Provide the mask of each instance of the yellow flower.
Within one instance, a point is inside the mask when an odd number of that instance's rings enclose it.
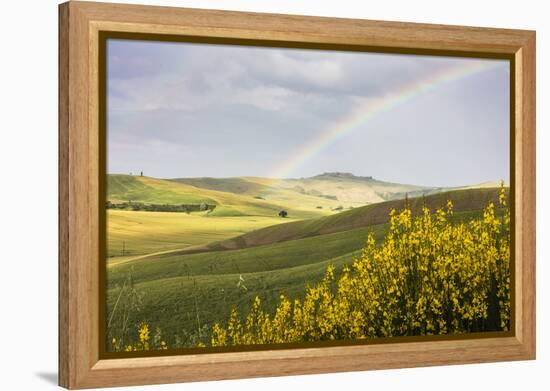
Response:
[[[451,201],[433,213],[424,207],[421,214],[414,217],[408,207],[399,212],[392,209],[389,216],[390,225],[384,240],[377,245],[370,232],[361,255],[354,260],[351,267],[344,266],[338,279],[334,265],[329,264],[324,277],[319,283],[306,289],[303,299],[290,300],[284,295],[280,295],[278,304],[272,313],[262,309],[260,298],[256,297],[243,325],[236,310],[232,309],[226,328],[218,324],[213,326],[211,344],[215,346],[293,342],[405,335],[422,335],[460,333],[487,328],[499,321],[501,330],[510,329],[510,219],[503,185],[501,185],[499,200],[500,211],[491,201],[484,209],[482,215],[467,222],[453,222],[453,205]],[[489,303],[497,303],[489,312]]]
[[[145,350],[148,350],[148,342],[150,338],[149,333],[149,327],[147,323],[142,323],[139,329],[139,340],[141,344],[142,344]]]

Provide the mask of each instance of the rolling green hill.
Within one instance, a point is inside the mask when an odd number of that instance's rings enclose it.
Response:
[[[368,232],[373,232],[377,241],[382,239],[388,227],[387,220],[390,207],[400,208],[404,201],[392,201],[358,208],[329,216],[281,224],[259,229],[207,248],[225,251],[206,251],[204,247],[201,252],[169,251],[108,264],[108,307],[111,312],[123,286],[129,281],[140,297],[139,309],[128,313],[131,325],[145,320],[153,327],[160,326],[169,344],[196,343],[197,339],[203,338],[214,322],[227,318],[233,305],[243,310],[249,307],[255,296],[260,296],[267,310],[274,307],[282,293],[292,298],[301,297],[306,286],[322,279],[329,261],[339,268],[345,263],[350,264],[359,253],[365,242]],[[433,209],[445,205],[448,199],[453,200],[456,220],[467,220],[481,213],[481,209],[490,200],[497,201],[498,189],[474,189],[457,191],[408,200],[410,206],[416,214],[424,204]],[[236,248],[230,249],[226,243],[230,243]],[[197,219],[207,220],[197,215]]]
[[[378,226],[366,227],[353,230],[288,241],[250,248],[222,251],[182,254],[178,252],[168,252],[114,265],[109,268],[109,285],[118,283],[130,270],[134,275],[134,282],[138,282],[189,275],[247,273],[282,269],[331,259],[356,250],[363,246],[370,230],[383,236],[387,226],[383,224]]]
[[[282,293],[294,298],[302,297],[305,286],[321,279],[330,261],[326,260],[289,268],[249,273],[187,275],[135,283],[132,287],[140,294],[139,310],[129,312],[128,324],[136,325],[145,320],[154,328],[161,327],[163,338],[170,346],[186,344],[193,346],[193,339],[197,337],[201,329],[202,333],[201,341],[208,342],[209,329],[215,322],[224,321],[233,307],[238,308],[241,314],[246,312],[256,296],[260,296],[265,308],[270,309],[275,307]],[[120,286],[109,289],[108,296],[108,312],[112,311],[120,292]],[[329,260],[339,268],[345,263],[349,263],[355,254],[351,253]],[[237,285],[242,278],[242,286]]]
[[[305,286],[321,279],[329,262],[337,266],[350,263],[363,245],[369,229],[380,239],[387,228],[384,224],[377,227],[372,227],[267,245],[248,249],[181,255],[170,253],[160,254],[111,265],[108,269],[108,307],[111,312],[122,287],[129,278],[133,287],[140,297],[139,310],[130,313],[130,323],[135,324],[145,320],[154,327],[160,326],[169,344],[177,343],[176,337],[190,338],[188,334],[198,334],[199,325],[196,318],[200,319],[200,327],[211,327],[214,322],[225,319],[233,306],[243,309],[248,308],[252,300],[258,295],[269,309],[277,303],[279,296],[283,293],[292,297],[301,297]]]
[[[108,209],[108,245],[107,254],[113,262],[125,261],[129,258],[165,251],[190,248],[224,240],[264,227],[295,220],[312,218],[338,213],[332,210],[340,204],[336,201],[301,194],[288,190],[276,190],[276,196],[268,200],[255,195],[257,190],[264,186],[239,179],[216,180],[232,188],[233,192],[216,190],[217,186],[209,189],[188,184],[148,177],[125,175],[108,175],[107,180],[107,200],[116,204],[138,203],[164,205],[198,205],[202,203],[215,205],[215,209],[207,212],[178,213]],[[235,189],[241,183],[248,183],[250,187],[246,191]],[[277,215],[282,210],[288,211],[288,217],[284,220]]]
[[[387,222],[389,210],[402,208],[405,200],[395,200],[365,206],[320,218],[296,221],[263,228],[217,243],[212,243],[202,248],[196,248],[192,251],[214,251],[244,248],[331,233],[351,230],[357,228],[381,224]],[[499,188],[487,188],[483,189],[467,189],[429,195],[425,197],[411,198],[408,202],[413,213],[419,213],[424,205],[433,210],[446,204],[447,200],[453,201],[455,212],[461,212],[473,210],[480,210],[490,201],[498,203]]]
[[[270,217],[250,217],[236,216],[214,217],[205,212],[195,213],[175,213],[116,210],[108,210],[107,214],[108,236],[107,234],[109,263],[125,261],[136,256],[165,251],[189,248],[206,244],[217,241],[222,241],[257,229],[282,223],[287,221],[276,216]]]
[[[435,188],[386,182],[367,177],[356,176],[348,173],[333,172],[335,173],[326,173],[308,178],[284,179],[273,180],[275,179],[256,177],[221,178],[185,178],[171,179],[175,182],[187,184],[201,188],[248,195],[259,196],[266,199],[280,201],[282,196],[290,192],[301,195],[312,196],[318,199],[330,199],[349,206],[360,206],[370,203],[374,203],[397,198],[403,198],[406,192],[437,192],[444,191],[444,188]]]
[[[376,203],[388,200],[394,198],[394,194],[403,194],[415,191],[428,191],[433,189],[429,187],[394,183],[381,181],[370,177],[358,176],[348,173],[333,172],[319,175],[308,178],[290,179],[286,180],[281,183],[281,187],[294,189],[296,191],[308,194],[320,194],[334,197],[342,202]]]
[[[128,202],[132,201],[137,202],[164,204],[199,204],[203,202],[211,204],[219,204],[215,200],[193,189],[174,186],[173,187],[163,186],[161,181],[151,178],[126,175],[109,175],[107,178],[107,200],[114,202]]]
[[[274,217],[281,210],[287,210],[290,218],[309,218],[335,213],[331,210],[341,205],[338,201],[301,194],[288,190],[276,190],[276,196],[265,198],[258,195],[253,191],[237,192],[218,190],[220,186],[200,187],[179,181],[127,175],[107,175],[107,199],[114,203],[130,202],[128,201],[156,204],[197,204],[204,203],[216,205],[216,209],[207,216],[265,216]],[[231,184],[235,182],[230,179],[226,181]],[[227,185],[233,190],[235,185]],[[257,188],[261,185],[251,185]],[[345,204],[346,207],[353,206]]]
[[[254,196],[259,195],[267,189],[274,189],[266,185],[252,181],[246,178],[237,177],[229,178],[194,177],[196,178],[181,178],[171,179],[171,181],[185,184],[205,189],[228,192],[238,194],[244,194]]]

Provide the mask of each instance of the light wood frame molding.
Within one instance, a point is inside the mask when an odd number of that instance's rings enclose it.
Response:
[[[302,374],[531,359],[535,357],[535,32],[531,31],[331,18],[128,5],[72,1],[59,5],[59,384],[69,389]],[[509,55],[515,64],[513,96],[516,111],[512,114],[515,137],[512,144],[515,158],[515,297],[514,334],[509,337],[324,347],[135,358],[100,359],[98,322],[99,214],[98,186],[101,167],[99,162],[98,47],[100,31],[132,32],[213,38],[247,39],[267,42],[346,45],[400,52],[426,52],[449,51],[469,53]]]

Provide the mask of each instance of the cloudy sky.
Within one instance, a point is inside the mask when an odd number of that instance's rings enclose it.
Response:
[[[509,67],[506,61],[403,55],[153,42],[109,39],[107,50],[107,156],[109,173],[136,173],[165,178],[207,176],[215,177],[262,176],[306,177],[333,171],[347,172],[393,182],[435,186],[455,186],[503,179],[509,182]],[[340,134],[319,145],[318,139],[332,132]],[[476,62],[476,71],[455,72]],[[345,125],[353,115],[360,119],[351,127]],[[450,73],[460,75],[453,77],[433,77]]]

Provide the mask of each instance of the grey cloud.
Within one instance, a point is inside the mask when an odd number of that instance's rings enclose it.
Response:
[[[357,100],[375,98],[412,81],[423,79],[436,72],[465,62],[479,60],[420,56],[358,53],[144,42],[114,41],[108,45],[108,118],[109,170],[115,172],[144,170],[151,175],[164,177],[203,176],[266,175],[324,130],[332,127],[355,109]],[[314,175],[322,171],[343,170],[394,181],[434,185],[463,184],[508,178],[507,105],[508,82],[507,67],[503,66],[439,87],[371,120],[297,169],[293,176]]]

